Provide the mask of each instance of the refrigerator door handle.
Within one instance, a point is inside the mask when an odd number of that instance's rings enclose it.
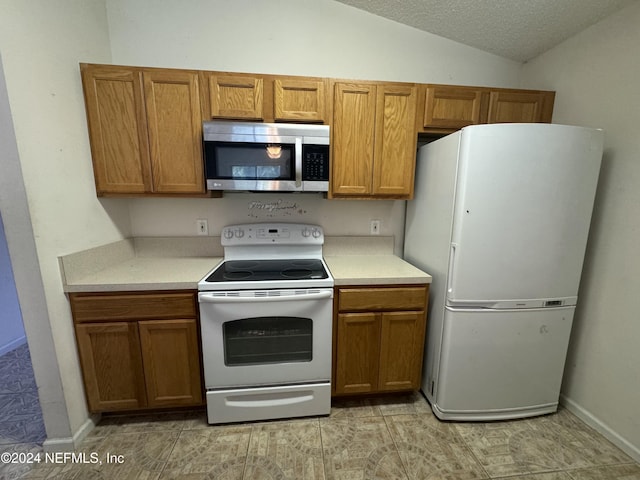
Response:
[[[458,245],[455,243],[451,243],[450,250],[449,265],[448,272],[447,293],[447,297],[450,297],[453,292],[453,284],[454,268],[456,252]]]

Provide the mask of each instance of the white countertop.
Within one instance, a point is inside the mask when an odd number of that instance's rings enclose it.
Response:
[[[223,259],[219,239],[214,237],[187,237],[183,238],[142,238],[130,239],[61,257],[59,261],[65,292],[90,292],[197,289],[197,283]],[[335,280],[335,285],[425,284],[431,282],[431,276],[392,254],[393,241],[388,238],[347,237],[342,241],[337,237],[330,240],[325,253],[325,260]]]
[[[172,258],[156,257],[134,257],[99,271],[77,278],[71,283],[66,284],[64,290],[68,292],[126,291],[155,290],[168,290],[197,289],[197,284],[205,275],[222,261],[222,257],[176,257]]]
[[[64,292],[134,291],[147,290],[168,290],[197,289],[198,282],[222,260],[223,253],[219,237],[169,237],[163,238],[142,237],[123,240],[91,249],[59,257]]]
[[[398,257],[392,254],[384,254],[380,255],[347,255],[325,256],[325,260],[334,278],[336,286],[345,285],[368,285],[391,284],[424,284],[433,282],[431,276]]]

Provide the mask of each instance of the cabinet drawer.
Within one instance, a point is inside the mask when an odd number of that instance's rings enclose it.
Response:
[[[421,310],[425,309],[427,298],[428,286],[417,286],[415,287],[365,288],[343,288],[339,289],[338,300],[338,309],[341,311],[368,311],[411,310]]]
[[[155,319],[178,318],[197,318],[197,305],[195,293],[154,292],[156,293],[132,294],[71,294],[70,299],[73,316],[75,323],[96,321],[117,320]]]

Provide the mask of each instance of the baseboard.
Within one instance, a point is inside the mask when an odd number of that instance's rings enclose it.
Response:
[[[637,462],[640,462],[640,447],[634,445],[614,431],[606,424],[590,412],[574,401],[563,395],[560,395],[560,403],[588,425],[597,431],[632,458]]]
[[[72,451],[76,449],[88,434],[96,425],[100,419],[100,415],[96,415],[88,418],[72,437],[52,438],[47,438],[43,444],[43,450],[46,452],[57,452]]]
[[[23,336],[6,344],[1,346],[0,349],[0,356],[1,356],[13,350],[26,343],[26,336],[23,335]]]

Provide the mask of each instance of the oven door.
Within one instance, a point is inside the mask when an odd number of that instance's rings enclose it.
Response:
[[[332,320],[333,288],[315,289],[207,292],[199,293],[205,384],[207,389],[319,382],[331,380]]]

